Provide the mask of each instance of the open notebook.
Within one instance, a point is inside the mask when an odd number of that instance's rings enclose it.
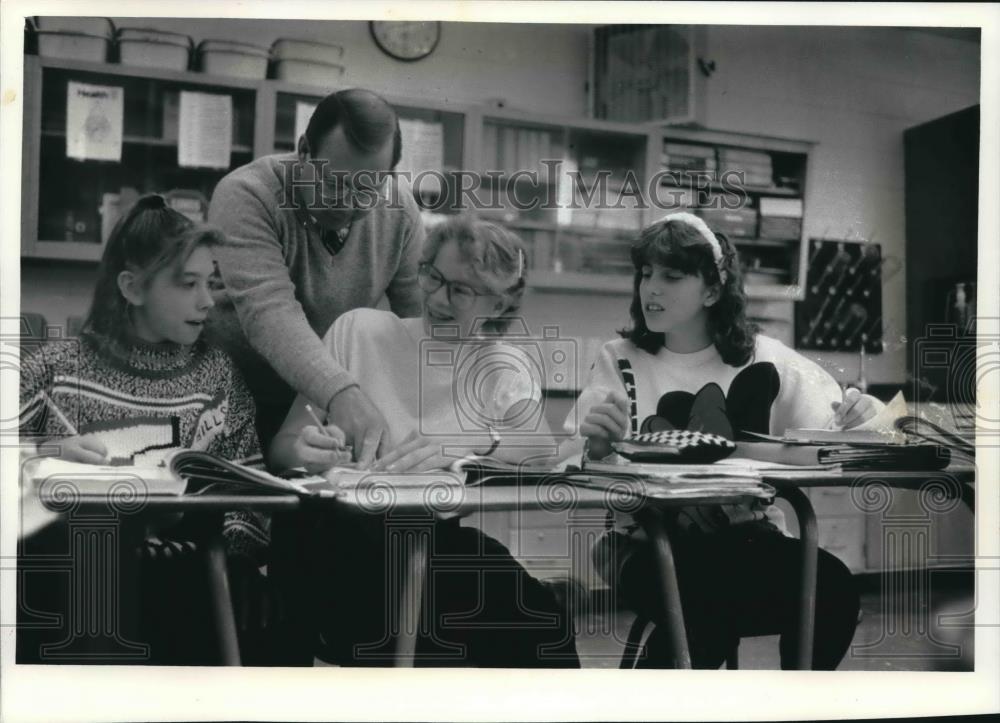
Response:
[[[336,469],[324,476],[316,475],[285,479],[260,469],[234,463],[205,452],[186,450],[170,455],[161,466],[92,465],[70,462],[53,457],[37,458],[26,462],[22,476],[50,494],[79,495],[94,495],[134,493],[157,496],[201,495],[218,493],[231,494],[293,494],[305,497],[331,497],[369,481],[386,476],[352,469]],[[463,472],[442,471],[430,473],[392,475],[392,485],[396,487],[439,485],[464,485],[465,477]]]

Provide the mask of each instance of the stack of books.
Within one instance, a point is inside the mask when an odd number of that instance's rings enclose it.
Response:
[[[948,447],[934,444],[913,443],[900,436],[873,431],[850,431],[801,429],[797,430],[786,430],[784,437],[742,432],[734,457],[745,458],[784,465],[815,466],[827,469],[905,471],[940,470],[947,466],[952,458]]]
[[[759,234],[761,238],[785,240],[800,239],[802,230],[803,204],[801,199],[793,198],[780,198],[762,197],[759,202],[760,218]]]
[[[735,173],[740,174],[744,186],[773,187],[773,169],[771,156],[768,152],[741,149],[721,148],[718,150],[719,162],[719,169],[721,173]]]
[[[715,148],[711,146],[665,142],[661,158],[661,162],[664,169],[673,172],[681,173],[694,171],[701,172],[707,172],[714,178],[717,174],[718,167]]]

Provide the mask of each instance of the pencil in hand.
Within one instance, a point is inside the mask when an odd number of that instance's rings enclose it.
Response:
[[[332,434],[324,423],[320,419],[313,408],[310,404],[306,404],[304,408],[320,431],[323,434],[329,438],[334,439],[339,443],[341,441]],[[346,465],[353,462],[353,449],[351,445],[338,444],[343,460],[342,464]]]

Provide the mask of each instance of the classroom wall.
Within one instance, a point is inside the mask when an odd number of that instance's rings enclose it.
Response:
[[[578,115],[586,112],[585,84],[588,76],[589,33],[585,26],[487,23],[444,24],[439,45],[429,57],[413,63],[399,62],[387,56],[373,43],[367,22],[228,19],[156,19],[139,21],[127,18],[112,18],[117,26],[144,25],[191,35],[196,42],[209,38],[230,39],[268,46],[281,37],[335,43],[344,47],[345,73],[338,87],[366,86],[391,95],[419,98],[452,99],[475,102],[501,98],[512,108],[565,115]]]
[[[806,234],[834,238],[869,236],[883,245],[883,255],[901,260],[905,242],[902,133],[904,129],[977,103],[979,44],[920,32],[880,28],[801,28],[710,26],[707,31],[707,56],[716,62],[716,70],[707,83],[705,117],[708,128],[816,140],[808,181]],[[374,46],[365,24],[217,19],[195,20],[114,18],[117,25],[142,24],[188,33],[197,39],[234,37],[264,44],[285,36],[336,42],[345,46],[345,85],[368,85],[390,94],[443,97],[480,103],[502,96],[510,107],[570,116],[586,114],[590,27],[474,24],[458,29],[446,24],[439,47],[431,57],[411,65],[391,61]],[[628,296],[615,294],[586,295],[534,290],[523,307],[536,330],[543,324],[559,324],[562,334],[587,340],[583,356],[589,359],[597,339],[609,339],[627,320]],[[63,323],[67,313],[82,314],[89,302],[93,271],[87,267],[33,262],[21,268],[23,308],[44,313],[51,322]],[[905,382],[905,278],[901,263],[898,271],[884,279],[883,296],[886,352],[869,360],[869,382],[898,383]],[[857,358],[851,354],[809,355],[820,360],[838,379],[853,379],[857,373]],[[790,326],[774,323],[772,333],[788,338]]]
[[[500,98],[511,108],[569,116],[585,115],[587,104],[585,86],[588,73],[589,31],[586,26],[551,26],[475,23],[462,26],[445,25],[438,47],[430,57],[415,63],[396,62],[381,52],[370,37],[367,22],[331,22],[295,20],[138,18],[114,17],[116,27],[149,27],[191,35],[196,42],[213,38],[237,40],[269,46],[276,38],[287,37],[336,43],[344,47],[345,74],[340,87],[364,86],[404,97],[454,98],[464,102],[490,102]],[[44,314],[51,324],[64,324],[67,316],[84,314],[89,304],[94,278],[93,266],[66,263],[30,261],[22,264],[22,308]]]
[[[707,53],[718,69],[707,82],[706,125],[714,129],[814,140],[818,144],[810,156],[807,184],[805,230],[808,237],[871,239],[880,244],[887,263],[883,280],[883,334],[887,351],[869,358],[868,379],[875,382],[902,383],[906,377],[906,354],[904,173],[903,130],[979,103],[979,44],[926,33],[885,28],[851,28],[821,27],[791,30],[777,27],[712,26],[708,30]],[[843,380],[857,377],[857,354],[811,354]]]

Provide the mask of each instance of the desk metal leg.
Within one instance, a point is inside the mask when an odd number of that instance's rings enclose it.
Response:
[[[799,603],[797,669],[808,670],[812,668],[815,621],[816,588],[818,559],[818,530],[814,511],[808,497],[799,488],[789,487],[779,490],[779,495],[789,501],[798,519],[802,549],[800,596]]]
[[[396,644],[395,667],[414,667],[417,637],[420,623],[422,600],[428,562],[428,534],[424,530],[406,531],[402,536],[404,543],[402,552],[406,563],[400,600],[398,637]]]
[[[207,546],[206,553],[209,585],[213,617],[223,664],[230,666],[241,666],[236,623],[234,617],[232,599],[229,585],[224,540],[221,534],[211,536]]]
[[[679,668],[688,669],[692,667],[677,580],[672,548],[659,511],[646,507],[638,517],[649,539],[654,546],[659,583],[661,588],[661,597],[664,607],[659,624],[664,625],[671,639],[675,664]]]

